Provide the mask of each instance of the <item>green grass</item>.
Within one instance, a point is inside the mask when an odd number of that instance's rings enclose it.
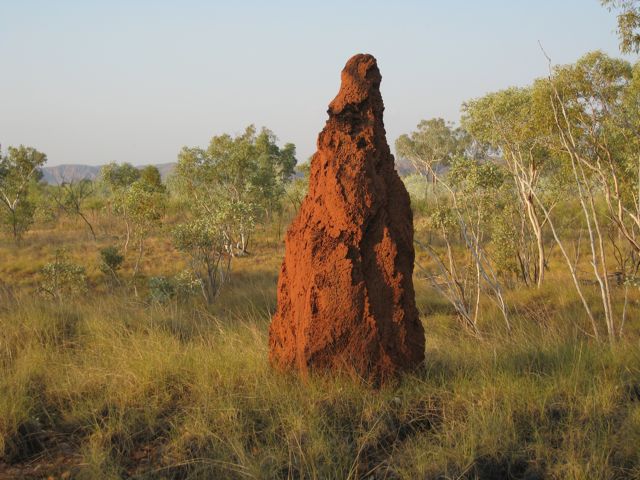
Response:
[[[275,275],[265,273],[240,280],[227,294],[230,307],[218,313],[190,307],[149,307],[129,299],[106,297],[68,304],[53,304],[28,297],[4,298],[0,312],[3,325],[0,335],[0,449],[5,451],[4,462],[21,464],[20,475],[28,475],[35,459],[53,474],[69,471],[74,478],[475,478],[636,478],[640,477],[640,354],[636,340],[611,347],[587,341],[578,333],[548,334],[561,326],[547,325],[535,328],[525,321],[510,338],[496,332],[479,341],[460,333],[456,323],[442,314],[424,320],[428,337],[426,367],[377,392],[343,378],[313,377],[306,381],[272,371],[267,362],[267,332]],[[9,473],[18,471],[15,466],[5,466]]]

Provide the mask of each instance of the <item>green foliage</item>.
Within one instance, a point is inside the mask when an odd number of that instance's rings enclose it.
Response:
[[[212,303],[219,293],[222,286],[229,278],[231,256],[227,249],[227,241],[218,225],[212,224],[202,218],[197,218],[189,222],[177,225],[173,231],[173,237],[176,248],[187,256],[192,272],[203,286],[202,292],[208,303]]]
[[[174,243],[179,250],[185,252],[193,251],[202,252],[216,251],[222,253],[225,251],[224,246],[224,240],[220,234],[216,226],[212,226],[202,219],[197,219],[193,221],[177,225],[173,231]]]
[[[417,173],[412,173],[401,178],[412,200],[412,210],[417,206],[413,203],[418,200],[424,196],[425,188],[425,178],[421,175]]]
[[[308,191],[308,187],[311,167],[311,157],[307,162],[297,165],[295,169],[295,175],[293,179],[286,187],[286,197],[296,212],[299,209]]]
[[[33,218],[33,223],[42,225],[47,224],[51,224],[59,218],[59,209],[55,202],[52,203],[50,193],[51,186],[40,183],[30,190],[27,199],[28,202],[32,204],[34,209]]]
[[[534,101],[533,91],[531,87],[518,88],[514,87],[488,94],[483,97],[465,102],[462,107],[463,114],[461,119],[463,127],[476,139],[489,145],[494,149],[502,153],[508,161],[515,158],[528,168],[539,169],[549,157],[546,147],[547,132],[545,128],[547,124],[541,119],[539,110]]]
[[[502,210],[506,208],[510,197],[511,184],[507,173],[503,167],[493,162],[480,162],[467,157],[459,157],[454,160],[446,177],[448,184],[452,189],[458,212],[458,222],[462,222],[467,229],[473,229],[479,246],[485,246],[490,240],[488,235],[495,220],[503,215]],[[449,229],[450,225],[441,225],[445,230]]]
[[[175,296],[175,287],[169,278],[162,276],[150,277],[148,281],[149,292],[149,296],[152,302],[157,303],[166,303]]]
[[[198,148],[184,148],[179,156],[173,182],[180,193],[189,199],[194,215],[207,219],[208,223],[217,225],[226,239],[229,252],[246,253],[249,238],[255,226],[273,211],[278,209],[285,192],[285,187],[293,175],[296,161],[294,144],[286,144],[282,149],[277,146],[275,134],[264,128],[257,134],[255,127],[249,126],[243,134],[234,138],[226,134],[212,138],[209,147],[205,150]]]
[[[440,118],[435,118],[428,120],[422,120],[418,125],[416,130],[410,134],[400,136],[396,142],[396,149],[399,155],[409,159],[432,164],[438,163],[447,165],[457,156],[462,154],[467,146],[468,138],[460,128],[454,128],[452,124]]]
[[[142,180],[138,180],[133,183],[125,193],[123,203],[126,214],[133,224],[136,234],[141,237],[145,237],[153,227],[159,223],[165,213],[166,203],[166,195],[163,190],[158,190],[156,186],[147,184]]]
[[[30,180],[38,181],[42,175],[39,169],[46,163],[47,159],[46,155],[31,147],[26,147],[21,145],[18,147],[9,147],[7,155],[2,157],[0,161],[0,182],[3,196],[14,197],[24,192],[27,187]]]
[[[618,24],[618,33],[620,41],[620,49],[622,53],[638,53],[640,50],[640,3],[636,0],[602,0],[602,4],[606,6],[611,10],[620,10],[617,16]]]
[[[142,178],[132,183],[128,189],[124,192],[120,210],[133,234],[137,241],[138,246],[138,250],[133,273],[134,280],[138,273],[144,253],[144,248],[145,240],[155,227],[159,227],[166,210],[167,200],[167,195],[165,189],[161,184],[150,183]]]
[[[452,232],[456,230],[459,226],[456,216],[450,207],[441,206],[441,207],[434,208],[430,216],[430,220],[432,227],[438,229],[442,229],[448,232]]]
[[[173,277],[173,280],[176,296],[180,300],[184,300],[202,291],[202,281],[196,278],[190,270],[183,270]]]
[[[520,267],[518,260],[521,247],[518,242],[518,229],[520,222],[519,214],[513,204],[507,203],[501,211],[494,212],[491,224],[491,247],[492,257],[495,262],[497,273],[503,276],[519,275]]]
[[[54,262],[47,263],[41,270],[42,280],[40,286],[40,290],[44,295],[58,300],[62,300],[85,293],[87,289],[87,282],[85,268],[70,261],[66,250],[57,250]]]
[[[34,222],[34,217],[36,210],[36,206],[27,198],[23,198],[10,210],[4,210],[0,216],[1,224],[4,230],[11,233],[16,241],[18,241],[23,238],[24,234],[30,229]]]
[[[103,166],[100,173],[100,177],[102,180],[113,192],[125,189],[130,186],[139,179],[141,174],[140,171],[129,163],[117,164],[112,162],[112,163]]]
[[[145,167],[140,170],[140,175],[139,180],[150,190],[161,192],[165,192],[165,186],[163,185],[160,173],[157,167],[153,165],[150,165]]]
[[[576,63],[555,68],[551,79],[538,80],[534,85],[534,93],[538,99],[537,110],[545,116],[553,134],[549,139],[549,144],[558,155],[567,155],[567,146],[563,141],[563,134],[572,139],[579,154],[585,159],[599,156],[618,172],[616,176],[637,168],[637,148],[640,144],[636,137],[638,116],[637,104],[640,92],[636,85],[634,69],[628,62],[609,57],[599,50],[583,56]]]
[[[401,135],[396,141],[395,147],[398,155],[409,160],[418,173],[428,179],[436,175],[438,170],[451,164],[454,159],[473,150],[471,139],[462,128],[454,128],[453,124],[446,122],[440,117],[428,120],[422,120],[418,125],[416,130],[408,135]],[[425,184],[425,196],[426,194],[427,184]]]
[[[60,209],[72,216],[76,216],[82,219],[89,229],[95,241],[96,235],[94,229],[85,212],[85,206],[90,203],[90,199],[94,196],[94,182],[87,179],[77,181],[62,182],[59,186],[50,186],[51,196]]]
[[[132,234],[137,243],[137,255],[133,275],[134,280],[138,273],[144,253],[144,241],[154,228],[159,227],[165,214],[168,200],[168,192],[162,183],[159,171],[156,166],[148,166],[140,170],[126,163],[120,165],[112,163],[103,167],[101,171],[101,178],[111,193],[111,204],[113,211],[123,219],[126,227],[126,237],[124,245],[125,254]]]
[[[12,233],[14,240],[19,241],[32,224],[34,215],[35,207],[28,197],[29,192],[40,179],[42,175],[40,168],[45,164],[47,159],[46,155],[33,148],[21,145],[17,147],[9,147],[7,155],[3,156],[0,150],[0,207],[0,224],[4,226]]]
[[[308,178],[296,178],[287,186],[286,191],[286,195],[291,204],[296,211],[300,208],[304,199],[308,192]]]
[[[467,157],[458,157],[453,162],[447,177],[450,185],[465,195],[474,195],[481,191],[485,192],[498,190],[504,183],[506,179],[506,175],[503,168],[494,163],[488,162],[479,162]]]
[[[640,99],[640,64],[633,67],[626,61],[609,57],[602,52],[596,51],[583,56],[575,64],[556,67],[550,79],[536,82],[535,88],[539,96],[548,100],[547,110],[552,110],[554,136],[550,142],[554,150],[567,166],[573,166],[574,184],[586,192],[592,189],[601,189],[611,218],[636,251],[640,253],[640,242],[635,239],[635,229],[640,227],[639,213],[637,200],[640,193],[638,183],[639,167],[638,152],[640,148],[640,115],[638,107]]]
[[[102,167],[100,174],[101,181],[109,193],[109,207],[111,211],[121,217],[124,221],[126,228],[126,239],[124,245],[124,249],[126,254],[131,233],[130,216],[127,208],[132,202],[132,198],[128,193],[133,184],[140,179],[140,170],[127,163],[119,164],[111,163]]]
[[[176,174],[184,188],[192,188],[200,192],[215,190],[215,193],[228,197],[232,201],[245,201],[259,208],[267,208],[282,195],[284,186],[293,175],[296,162],[295,155],[295,147],[291,144],[286,144],[281,150],[275,143],[277,139],[273,133],[264,128],[257,134],[255,127],[249,126],[243,134],[234,138],[226,134],[212,138],[208,149],[184,148],[179,157]]]
[[[474,138],[491,147],[509,174],[511,190],[520,210],[519,216],[527,220],[520,231],[518,244],[527,252],[519,251],[522,268],[522,278],[526,284],[534,283],[541,287],[544,277],[547,263],[544,230],[545,220],[536,199],[540,196],[540,180],[554,170],[557,160],[550,151],[549,140],[552,128],[547,115],[548,108],[541,108],[533,87],[511,88],[487,94],[483,97],[466,102],[463,106],[462,124]],[[529,250],[535,250],[535,254],[529,255]]]
[[[100,249],[99,256],[100,261],[99,266],[100,271],[106,275],[108,275],[115,279],[118,275],[118,271],[122,266],[124,260],[124,256],[120,254],[120,252],[117,246],[112,245]]]
[[[180,273],[172,277],[159,276],[149,278],[148,284],[150,300],[154,303],[163,304],[167,303],[172,300],[184,301],[200,291],[202,286],[201,281],[193,277],[192,273],[189,270],[180,272]]]

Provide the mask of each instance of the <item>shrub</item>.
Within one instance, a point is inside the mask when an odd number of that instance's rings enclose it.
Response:
[[[59,300],[86,292],[87,289],[85,268],[70,261],[65,250],[56,250],[56,255],[54,261],[45,265],[41,270],[43,277],[40,287],[40,292],[45,295]]]
[[[110,275],[112,278],[117,279],[117,272],[121,267],[124,260],[124,256],[120,254],[119,249],[115,246],[109,246],[100,250],[99,254],[100,256],[100,266],[99,264],[100,271],[106,275]]]
[[[149,292],[149,296],[152,303],[166,303],[176,296],[176,290],[174,282],[170,278],[162,276],[150,277],[148,281]]]
[[[174,298],[180,301],[184,301],[201,290],[202,286],[201,281],[194,277],[192,273],[187,270],[185,270],[172,277],[159,276],[150,278],[148,283],[150,300],[154,303],[166,303]]]

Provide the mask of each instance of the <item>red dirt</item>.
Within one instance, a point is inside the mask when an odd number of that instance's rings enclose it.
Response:
[[[414,368],[424,360],[425,336],[416,308],[412,276],[414,259],[412,215],[409,196],[394,167],[394,160],[386,140],[383,119],[384,106],[379,88],[382,76],[372,55],[359,54],[350,59],[343,70],[340,92],[328,107],[329,118],[317,141],[317,151],[312,160],[309,189],[298,214],[288,230],[285,242],[285,255],[278,283],[278,307],[270,327],[270,362],[283,370],[296,369],[305,375],[312,370],[339,370],[373,383],[383,382],[401,371]]]

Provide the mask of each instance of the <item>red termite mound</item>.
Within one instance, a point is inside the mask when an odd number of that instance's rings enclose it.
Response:
[[[416,308],[412,276],[414,259],[412,215],[409,196],[394,167],[394,160],[386,140],[383,122],[383,102],[379,88],[382,76],[372,55],[357,54],[343,68],[341,89],[328,108],[329,118],[317,141],[317,151],[312,160],[308,193],[297,216],[287,231],[284,259],[278,283],[277,310],[270,327],[270,360],[273,365],[285,369],[296,369],[305,374],[312,370],[340,370],[374,383],[383,382],[398,372],[416,367],[424,360],[424,331]]]

